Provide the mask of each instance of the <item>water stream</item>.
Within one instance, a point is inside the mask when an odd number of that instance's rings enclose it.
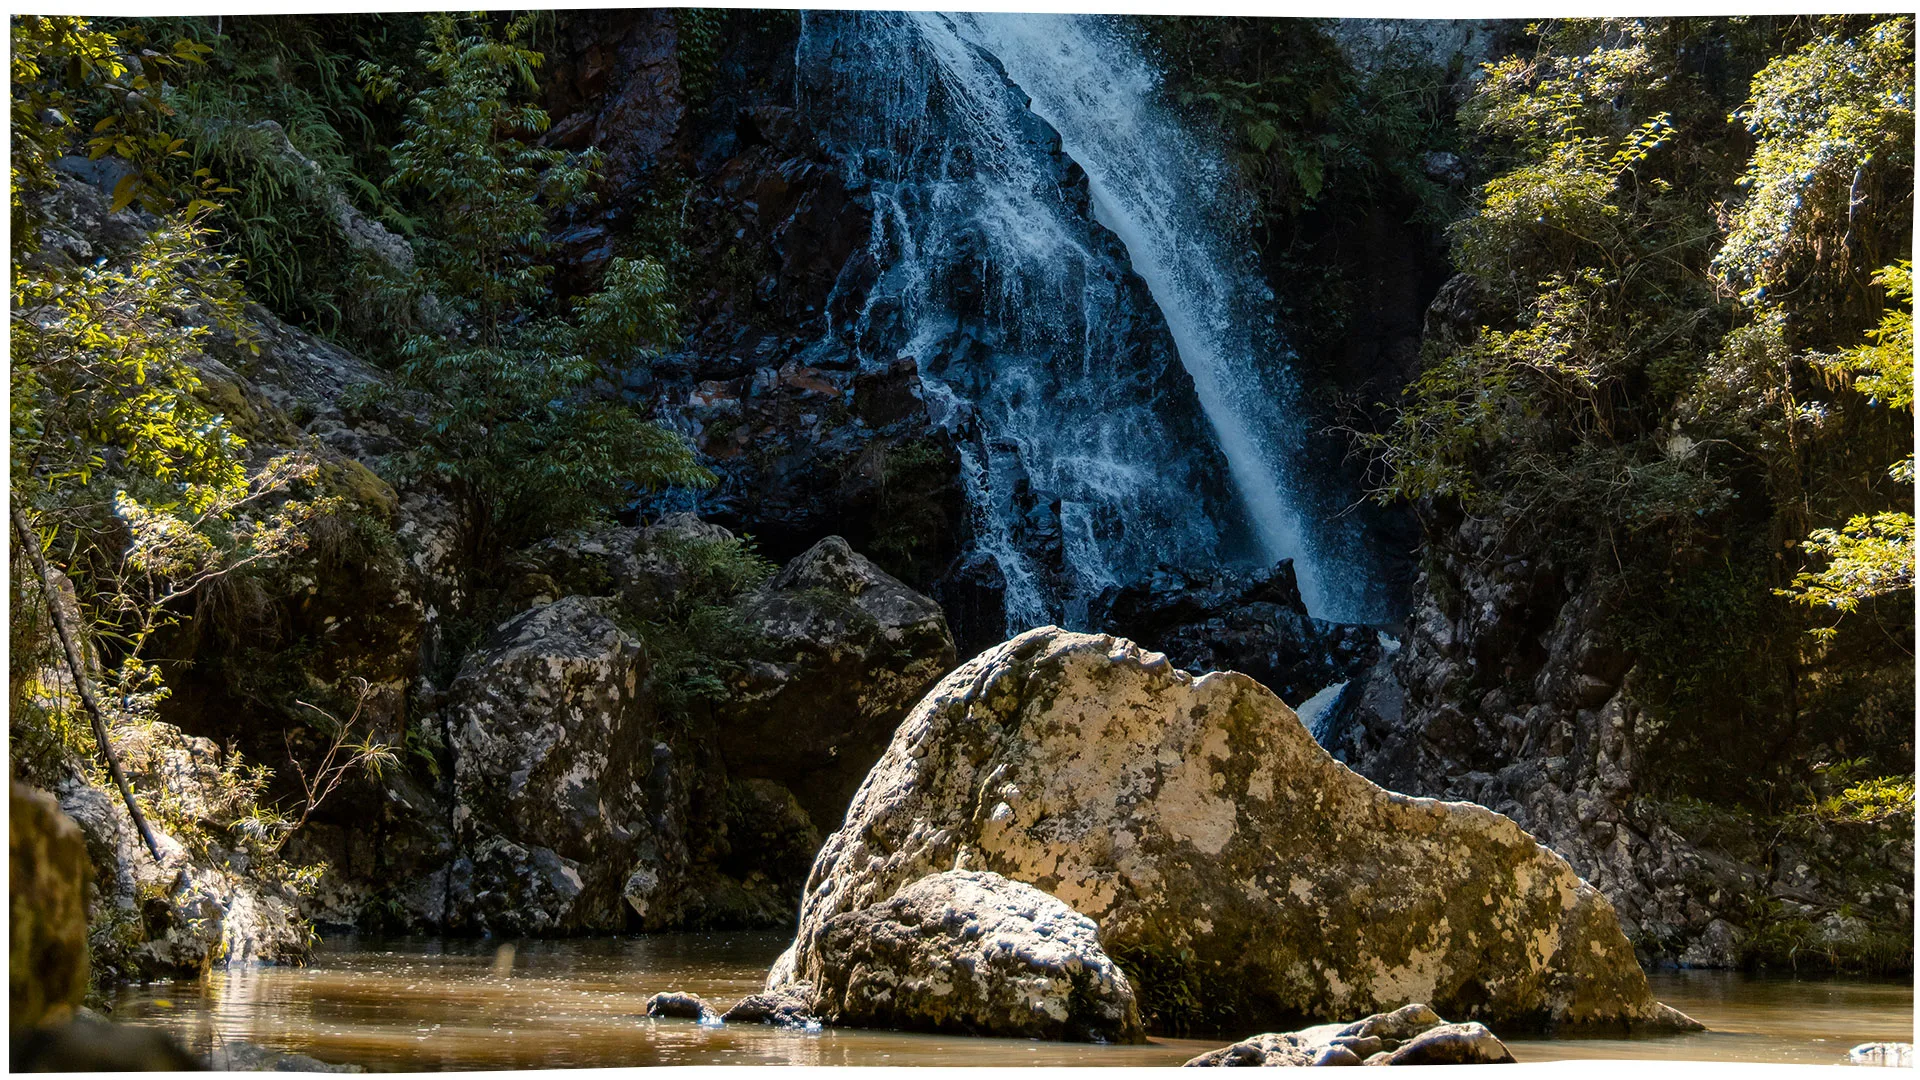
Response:
[[[1102,1046],[832,1029],[810,1034],[755,1025],[702,1026],[690,1021],[646,1019],[645,998],[662,989],[685,989],[724,1005],[757,989],[787,937],[773,934],[672,934],[629,937],[518,942],[510,967],[502,974],[496,944],[472,940],[340,938],[321,945],[310,967],[219,972],[200,982],[164,982],[120,988],[112,1015],[121,1020],[167,1028],[199,1054],[219,1040],[240,1040],[379,1070],[495,1069],[715,1064],[897,1065],[1174,1065],[1229,1039],[1157,1039],[1144,1046]],[[1651,976],[1655,994],[1714,1028],[1708,1033],[1635,1039],[1510,1039],[1519,1061],[1613,1058],[1839,1063],[1849,1047],[1868,1041],[1911,1041],[1914,1020],[1911,983],[1763,978],[1720,972],[1661,972]]]
[[[1091,597],[1164,564],[1190,569],[1293,558],[1305,601],[1317,616],[1357,622],[1373,616],[1356,546],[1327,543],[1312,487],[1295,466],[1308,423],[1296,407],[1290,364],[1223,162],[1159,103],[1159,73],[1112,21],[1094,16],[809,12],[797,47],[798,103],[873,207],[870,248],[843,280],[861,302],[831,304],[819,351],[873,366],[912,356],[918,363],[936,421],[955,433],[972,514],[972,551],[1003,587],[1008,632],[1050,621],[1078,625]],[[1323,550],[1350,553],[1337,564]]]

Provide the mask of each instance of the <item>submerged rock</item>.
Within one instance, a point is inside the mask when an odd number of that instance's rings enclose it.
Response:
[[[711,1019],[715,1016],[714,1010],[695,994],[679,991],[669,991],[652,995],[645,1004],[645,1014],[650,1017],[694,1020],[699,1021]]]
[[[764,991],[748,995],[729,1008],[720,1018],[727,1023],[757,1023],[791,1027],[803,1027],[817,1019],[812,1015],[813,987],[804,985],[781,991]]]
[[[362,1073],[368,1070],[360,1065],[328,1063],[302,1053],[283,1051],[243,1041],[220,1041],[209,1054],[208,1068],[217,1071],[263,1071],[341,1073]]]
[[[1414,1003],[1389,1013],[1377,1014],[1347,1025],[1327,1024],[1292,1032],[1262,1034],[1195,1057],[1184,1064],[1189,1067],[1264,1067],[1285,1066],[1487,1064],[1513,1063],[1514,1059],[1502,1042],[1480,1023],[1448,1024],[1424,1003]]]
[[[69,1072],[184,1071],[201,1069],[205,1063],[194,1058],[170,1034],[155,1028],[109,1021],[83,1009],[72,1020],[54,1027],[24,1031],[9,1039],[9,1071],[14,1072]]]
[[[1144,1003],[1188,980],[1205,979],[1215,1020],[1245,1026],[1269,1017],[1350,1014],[1425,1001],[1452,1014],[1508,1023],[1669,1027],[1692,1023],[1655,1001],[1606,900],[1512,822],[1480,806],[1405,797],[1380,789],[1329,758],[1284,704],[1252,679],[1232,672],[1194,677],[1126,641],[1047,628],[1028,632],[981,655],[949,675],[907,718],[814,864],[794,945],[776,964],[767,986],[819,980],[837,962],[829,943],[840,916],[881,905],[925,876],[954,868],[989,870],[1046,890],[1099,924],[1101,942],[1129,971]]]
[[[1095,923],[1037,888],[990,873],[954,871],[924,877],[871,907],[842,912],[825,921],[817,937],[814,1009],[829,1024],[1077,1041],[1138,1042],[1145,1038],[1133,992],[1124,972],[1101,950]]]

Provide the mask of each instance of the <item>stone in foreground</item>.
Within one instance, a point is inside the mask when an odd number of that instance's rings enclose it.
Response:
[[[1448,1024],[1424,1003],[1414,1003],[1390,1013],[1374,1015],[1344,1026],[1331,1023],[1288,1033],[1266,1033],[1195,1057],[1184,1064],[1190,1067],[1284,1067],[1289,1066],[1499,1064],[1516,1061],[1503,1043],[1480,1023]]]
[[[1913,1047],[1911,1043],[1889,1042],[1878,1042],[1857,1045],[1848,1052],[1848,1063],[1853,1065],[1906,1068],[1913,1067]]]
[[[1205,979],[1210,1015],[1222,1025],[1252,1026],[1301,1016],[1354,1015],[1425,1001],[1451,1015],[1519,1026],[1682,1027],[1692,1022],[1655,1001],[1608,902],[1512,821],[1481,806],[1407,797],[1383,790],[1331,759],[1280,699],[1245,675],[1230,672],[1194,677],[1125,640],[1046,627],[986,651],[948,676],[907,717],[814,863],[794,944],[770,972],[768,989],[821,978],[835,960],[830,931],[844,915],[881,905],[927,875],[957,868],[991,871],[1045,890],[1098,923],[1102,947],[1130,969],[1143,1002],[1156,999],[1150,980]]]
[[[645,1015],[658,1018],[686,1019],[698,1021],[709,1019],[714,1015],[712,1009],[696,994],[678,991],[670,991],[653,994],[645,1004]]]
[[[924,877],[872,907],[840,912],[821,926],[814,1008],[824,1022],[839,1025],[1074,1041],[1141,1042],[1145,1036],[1132,989],[1124,973],[1101,948],[1094,922],[1034,887],[990,873],[952,871]]]
[[[786,991],[774,992],[763,991],[746,996],[729,1008],[720,1018],[725,1023],[757,1023],[788,1027],[803,1027],[817,1019],[811,1013],[812,988],[804,987],[791,992]]]

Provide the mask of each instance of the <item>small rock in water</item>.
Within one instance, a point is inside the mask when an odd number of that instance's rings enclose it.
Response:
[[[677,991],[656,993],[646,1001],[646,1015],[650,1017],[684,1019],[700,1021],[713,1014],[711,1010],[698,995]]]
[[[217,1071],[259,1071],[347,1073],[365,1072],[366,1068],[356,1065],[327,1063],[305,1054],[286,1052],[242,1041],[220,1043],[211,1053],[208,1068]]]
[[[1515,1063],[1515,1059],[1501,1041],[1479,1022],[1469,1022],[1462,1024],[1444,1024],[1417,1035],[1394,1052],[1385,1062],[1389,1065],[1442,1065]]]
[[[1853,1065],[1907,1068],[1913,1067],[1913,1045],[1909,1043],[1889,1042],[1876,1042],[1857,1045],[1848,1052],[1848,1062]]]
[[[1514,1063],[1514,1059],[1502,1042],[1480,1023],[1448,1024],[1426,1004],[1414,1003],[1389,1013],[1379,1013],[1346,1025],[1328,1024],[1286,1033],[1265,1033],[1196,1057],[1185,1063],[1190,1067],[1263,1067],[1288,1066],[1493,1064]]]
[[[726,1023],[759,1023],[790,1027],[805,1027],[811,1024],[817,1029],[818,1023],[810,1014],[808,995],[797,991],[780,990],[776,991],[765,991],[749,995],[733,1005],[720,1017]]]

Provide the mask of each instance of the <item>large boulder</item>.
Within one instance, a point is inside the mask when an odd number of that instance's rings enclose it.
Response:
[[[1128,978],[1100,947],[1095,923],[1039,889],[991,873],[951,871],[920,879],[871,907],[841,912],[822,925],[815,952],[818,974],[812,1011],[828,1024],[1078,1041],[1139,1042],[1145,1037]]]
[[[70,1018],[83,999],[88,985],[87,885],[92,873],[81,831],[49,795],[13,781],[10,786],[10,891],[10,1026],[16,1030],[60,1023]]]
[[[570,596],[525,612],[501,625],[484,649],[469,658],[449,690],[448,737],[454,766],[452,815],[459,855],[447,872],[447,925],[492,932],[533,932],[623,928],[626,922],[623,894],[644,846],[663,830],[648,816],[665,810],[647,784],[657,755],[651,699],[645,693],[647,660],[644,646],[615,622],[609,600]]]
[[[1159,1012],[1177,988],[1204,985],[1212,1017],[1239,1027],[1285,1017],[1354,1015],[1424,1001],[1453,1015],[1524,1026],[1553,1024],[1655,1027],[1691,1022],[1655,1001],[1606,900],[1512,822],[1480,806],[1405,797],[1383,790],[1330,759],[1280,700],[1250,678],[1231,672],[1194,677],[1125,640],[1046,627],[1023,634],[959,667],[905,721],[814,863],[794,944],[770,972],[768,987],[820,979],[831,961],[825,947],[837,917],[883,903],[924,876],[954,868],[987,870],[1036,885],[1098,922],[1105,949],[1127,967],[1142,1001]]]
[[[765,585],[741,598],[734,609],[763,644],[747,664],[744,676],[715,710],[719,743],[732,774],[774,780],[789,787],[822,831],[836,827],[853,793],[909,710],[955,664],[955,646],[940,606],[891,577],[836,536],[826,538],[795,559]]]

